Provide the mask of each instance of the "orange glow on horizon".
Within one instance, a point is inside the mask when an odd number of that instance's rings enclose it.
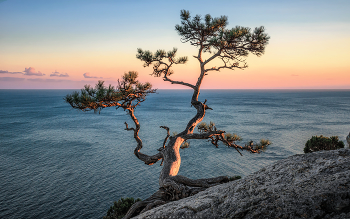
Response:
[[[246,58],[249,67],[244,70],[221,70],[220,72],[212,71],[205,77],[202,85],[202,89],[276,89],[329,88],[350,89],[350,65],[348,52],[350,48],[350,37],[340,36],[335,39],[332,35],[319,36],[315,39],[312,34],[304,35],[295,33],[294,38],[275,30],[271,35],[271,42],[267,45],[265,54],[260,57],[250,55]],[[0,54],[1,66],[0,70],[12,72],[22,72],[26,68],[32,67],[46,75],[43,76],[12,74],[0,74],[0,88],[69,88],[80,89],[84,84],[89,83],[93,85],[99,80],[105,80],[107,84],[115,84],[124,72],[135,71],[139,72],[139,81],[152,83],[154,88],[167,89],[187,89],[188,87],[177,85],[173,85],[159,78],[151,76],[152,66],[144,68],[142,62],[136,58],[137,45],[133,48],[122,46],[118,48],[117,44],[113,42],[113,49],[97,51],[93,49],[51,52],[29,52]],[[169,78],[195,84],[200,72],[198,61],[192,56],[198,53],[195,47],[175,41],[178,48],[178,56],[188,56],[188,63],[174,67],[174,74]],[[50,77],[50,74],[55,71],[70,75],[64,78]],[[147,44],[143,48],[155,52],[157,47],[153,44]],[[207,66],[219,66],[221,62],[214,62]],[[171,50],[173,46],[166,46],[165,51]],[[84,73],[90,73],[90,78],[84,77]],[[14,80],[20,77],[24,80]],[[152,40],[147,38],[147,42]]]

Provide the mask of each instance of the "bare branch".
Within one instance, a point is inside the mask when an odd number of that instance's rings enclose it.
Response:
[[[163,148],[165,148],[165,145],[170,135],[169,130],[170,129],[166,126],[161,126],[159,127],[167,130],[167,135],[164,140],[163,144]]]
[[[135,129],[134,128],[130,128],[128,127],[128,123],[126,122],[124,123],[126,126],[125,130],[130,131],[135,131]]]
[[[190,88],[195,89],[195,86],[189,83],[186,83],[182,81],[174,81],[168,78],[167,75],[164,75],[163,79],[164,81],[168,81],[172,84],[178,84],[190,87]]]
[[[139,136],[138,137],[138,133],[140,129],[140,125],[137,119],[134,114],[134,110],[132,109],[127,109],[129,114],[131,118],[135,124],[136,128],[128,128],[128,125],[125,121],[126,129],[126,130],[133,131],[134,133],[134,137],[137,143],[137,147],[135,148],[134,153],[136,156],[138,158],[144,162],[148,165],[151,165],[155,163],[159,160],[163,158],[163,156],[162,152],[160,152],[152,156],[147,155],[140,152],[143,146],[143,144]]]
[[[217,57],[221,54],[222,50],[218,50],[217,53],[216,53],[204,62],[202,63],[203,67],[205,65]]]

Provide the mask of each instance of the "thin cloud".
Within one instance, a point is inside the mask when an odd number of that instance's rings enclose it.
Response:
[[[26,70],[22,71],[26,73],[23,75],[28,75],[32,76],[33,75],[38,76],[42,76],[46,75],[40,72],[41,71],[36,72],[35,69],[36,68],[28,67],[30,68],[26,68],[24,69]]]
[[[72,80],[68,80],[56,79],[47,79],[44,81],[49,82],[55,82],[53,83],[60,82],[72,82]]]
[[[51,75],[50,73],[50,77],[69,77],[69,75],[67,73],[61,74],[59,72],[55,71],[54,73],[53,71]]]
[[[0,70],[0,73],[5,74],[24,74],[21,72],[11,72]]]
[[[83,74],[84,78],[101,78],[103,77],[90,76],[90,74],[91,73],[87,72]]]
[[[0,81],[22,81],[26,79],[23,78],[9,77],[0,77]]]
[[[293,74],[290,76],[295,77],[299,76],[300,75]]]
[[[36,82],[41,82],[45,81],[45,80],[41,78],[37,78],[31,79],[33,78],[29,78],[26,80]]]

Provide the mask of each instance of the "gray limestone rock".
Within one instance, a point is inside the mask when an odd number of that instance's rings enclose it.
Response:
[[[169,218],[199,219],[202,218],[243,218],[247,219],[254,218],[312,218],[319,219],[323,218],[336,219],[350,218],[350,149],[338,149],[340,150],[323,151],[306,154],[295,155],[283,160],[281,160],[239,180],[231,182],[210,188],[193,196],[166,204],[150,210],[134,218],[148,218],[152,219]]]

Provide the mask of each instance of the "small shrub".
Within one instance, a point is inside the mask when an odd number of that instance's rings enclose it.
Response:
[[[124,217],[127,212],[133,204],[139,201],[142,201],[139,198],[135,200],[135,199],[131,197],[129,198],[122,198],[117,201],[115,201],[113,206],[111,206],[107,212],[107,215],[102,218],[104,219],[120,219]]]
[[[241,179],[241,176],[236,175],[236,176],[229,177],[229,181],[232,181],[236,180]]]
[[[309,153],[322,150],[334,150],[342,148],[344,148],[344,144],[341,140],[340,142],[338,136],[326,137],[325,137],[322,135],[319,136],[312,136],[312,138],[307,141],[304,148],[304,153]]]

